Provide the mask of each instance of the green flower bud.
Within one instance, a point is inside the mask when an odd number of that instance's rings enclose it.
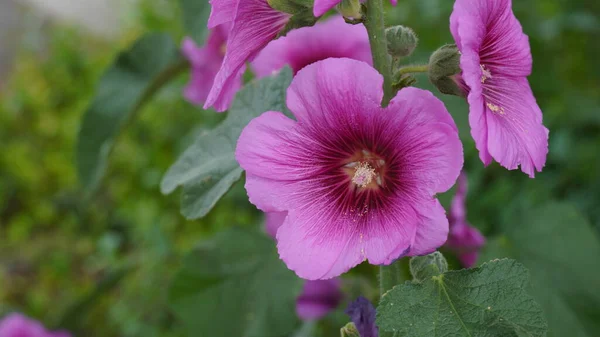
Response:
[[[348,324],[340,329],[340,333],[341,337],[360,337],[360,335],[354,323],[348,323]]]
[[[425,256],[419,256],[411,258],[410,263],[410,270],[415,282],[421,282],[434,276],[440,275],[448,270],[448,265],[446,260],[440,252],[437,251],[433,253]]]
[[[406,57],[412,54],[418,44],[418,39],[414,31],[410,28],[399,25],[387,28],[385,32],[386,33],[387,45],[388,52],[393,58],[397,58]]]
[[[432,84],[436,86],[441,93],[464,97],[465,93],[458,84],[456,77],[461,73],[460,62],[460,53],[456,45],[445,45],[433,53],[430,58],[429,65],[429,78]]]
[[[356,19],[362,19],[361,4],[359,0],[342,0],[336,7],[343,17],[347,18]]]

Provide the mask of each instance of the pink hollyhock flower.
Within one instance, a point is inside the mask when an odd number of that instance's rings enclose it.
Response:
[[[309,280],[305,282],[301,295],[297,298],[296,309],[298,317],[303,320],[318,320],[337,308],[343,298],[340,281],[337,277],[333,279],[323,280]]]
[[[70,337],[70,334],[66,332],[49,332],[38,322],[30,319],[18,313],[14,313],[7,316],[0,321],[0,337]]]
[[[452,201],[449,217],[450,229],[448,240],[445,246],[456,252],[461,263],[466,268],[471,268],[477,261],[479,250],[485,243],[485,237],[481,234],[479,230],[467,223],[466,218],[466,208],[467,178],[463,172],[458,180],[456,193]]]
[[[184,90],[184,97],[191,103],[200,105],[204,104],[213,85],[214,79],[221,66],[225,53],[225,47],[229,31],[230,25],[226,23],[215,27],[211,31],[207,42],[203,47],[199,48],[191,38],[185,38],[183,42],[182,51],[184,55],[190,63],[192,68],[191,79],[189,83]],[[215,103],[215,107],[218,111],[222,111],[228,108],[236,93],[241,86],[242,82],[241,76],[243,71],[240,71],[237,77],[228,91],[223,93],[222,99]]]
[[[318,320],[337,308],[343,297],[341,290],[340,280],[336,278],[333,279],[325,280],[306,281],[301,294],[297,299],[296,307],[297,315],[303,320]],[[271,213],[266,213],[266,221],[265,225],[267,233],[271,236],[275,238],[278,229],[283,223],[287,215],[287,212],[273,212]]]
[[[372,65],[372,59],[367,32],[363,25],[348,25],[340,15],[310,27],[305,27],[291,31],[286,36],[270,42],[261,52],[252,63],[252,67],[259,77],[269,76],[287,64],[292,68],[295,73],[306,66],[320,60],[332,57],[346,57],[366,62]]]
[[[214,28],[217,24],[232,23],[228,38],[225,55],[221,66],[217,74],[204,106],[205,110],[213,105],[217,111],[223,111],[224,103],[239,84],[239,77],[246,61],[250,61],[284,28],[291,16],[286,13],[280,12],[270,7],[266,0],[211,0],[212,9],[208,24],[209,28]]]
[[[329,10],[333,8],[343,0],[315,0],[314,2],[313,13],[315,17],[319,17],[326,13]],[[390,0],[391,4],[394,6],[398,5],[397,4],[397,0]],[[365,0],[361,0],[362,3]]]
[[[548,149],[548,130],[542,125],[542,113],[533,95],[527,79],[532,69],[532,60],[528,38],[523,32],[520,24],[512,12],[511,0],[456,0],[450,21],[452,34],[461,53],[462,85],[466,90],[470,107],[469,120],[471,127],[471,132],[483,163],[487,165],[494,159],[503,166],[511,170],[521,165],[521,170],[533,178],[536,171],[540,172],[545,164]]]
[[[367,63],[345,58],[339,59],[330,58],[307,66],[296,74],[287,92],[287,105],[298,121],[291,120],[280,112],[267,112],[251,121],[242,132],[237,144],[236,159],[246,171],[246,188],[251,202],[265,212],[289,212],[277,233],[278,251],[283,261],[303,279],[330,279],[366,260],[373,264],[387,264],[404,255],[419,255],[432,252],[447,240],[448,222],[444,210],[435,198],[435,194],[448,190],[458,177],[463,163],[462,147],[455,124],[443,104],[429,92],[414,88],[402,89],[386,108],[381,107],[383,77]]]

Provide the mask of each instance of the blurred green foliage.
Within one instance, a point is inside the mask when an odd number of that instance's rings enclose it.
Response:
[[[167,288],[184,254],[202,237],[218,228],[233,224],[255,225],[261,215],[248,204],[243,187],[238,184],[209,216],[200,221],[187,221],[179,214],[179,201],[176,196],[164,197],[159,190],[160,178],[197,133],[212,126],[222,118],[211,112],[205,113],[184,101],[181,96],[185,77],[160,92],[119,139],[112,155],[108,175],[92,203],[84,203],[74,164],[74,148],[81,117],[93,94],[99,77],[117,53],[143,32],[166,29],[177,38],[181,35],[176,4],[166,1],[141,1],[137,29],[130,32],[117,43],[98,40],[70,27],[55,26],[47,36],[47,50],[23,46],[9,82],[0,96],[0,316],[9,311],[20,311],[42,320],[51,326],[66,323],[79,336],[179,336],[181,332],[166,309]],[[88,295],[105,279],[122,268],[131,269],[126,278],[73,320],[62,316]]]
[[[222,117],[210,112],[204,112],[182,100],[181,91],[185,77],[163,89],[119,138],[111,158],[107,177],[93,202],[84,204],[74,165],[74,145],[82,113],[88,105],[100,75],[116,54],[142,33],[155,30],[167,31],[179,40],[182,35],[179,11],[174,1],[141,1],[136,28],[117,42],[100,41],[71,28],[55,26],[48,33],[47,50],[22,49],[10,81],[0,97],[0,314],[17,309],[50,324],[68,323],[77,336],[184,336],[183,331],[166,307],[167,288],[184,255],[198,241],[218,229],[234,224],[257,226],[261,215],[248,203],[242,184],[238,183],[206,218],[188,222],[179,214],[179,198],[160,195],[159,186],[162,175],[199,132],[215,125]],[[530,80],[550,132],[550,152],[546,168],[533,181],[518,171],[507,171],[495,164],[485,169],[479,160],[467,124],[467,106],[462,99],[443,97],[458,123],[465,146],[465,165],[471,184],[468,199],[468,220],[489,235],[500,233],[515,212],[554,200],[570,201],[600,230],[600,66],[600,3],[586,0],[514,1],[515,11],[531,41],[535,69]],[[440,45],[453,42],[447,27],[453,1],[441,0],[404,0],[395,8],[388,9],[388,24],[402,24],[412,27],[419,34],[420,46],[408,62],[421,63]],[[123,268],[130,270],[120,282],[74,320],[63,315],[94,291],[98,284]],[[352,275],[373,271],[369,266],[359,266]],[[420,77],[419,86],[430,88],[425,77]],[[440,197],[447,203],[452,195],[451,191]],[[364,293],[369,287],[353,285]],[[330,328],[334,331],[340,327],[337,321]]]

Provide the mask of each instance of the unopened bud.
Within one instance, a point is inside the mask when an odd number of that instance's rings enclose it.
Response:
[[[414,51],[418,44],[418,39],[415,33],[411,28],[399,25],[387,28],[385,32],[386,33],[387,45],[388,52],[392,57],[397,58],[405,57],[411,55],[413,51]]]
[[[437,251],[433,253],[425,256],[419,256],[411,258],[410,263],[410,270],[413,277],[414,281],[421,282],[434,276],[436,276],[446,272],[448,269],[448,265],[446,260],[440,252]]]
[[[341,337],[361,337],[354,323],[349,323],[340,329],[340,333]]]
[[[359,0],[343,0],[337,5],[337,9],[343,17],[353,19],[361,19],[362,17],[361,8],[361,4]]]
[[[461,70],[460,65],[460,57],[461,55],[456,45],[445,45],[433,53],[430,58],[429,65],[429,78],[432,84],[436,86],[441,93],[465,97],[465,92],[459,84],[461,80],[460,77]]]

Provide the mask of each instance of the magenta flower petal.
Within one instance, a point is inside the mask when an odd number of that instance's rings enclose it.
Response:
[[[316,320],[325,316],[336,308],[340,303],[343,297],[343,295],[340,289],[340,280],[336,278],[337,279],[310,281],[306,281],[301,294],[297,299],[296,310],[299,318],[303,320]]]
[[[265,229],[268,235],[269,235],[274,238],[276,237],[276,233],[279,228],[283,223],[287,215],[287,212],[270,212],[265,214],[266,219],[265,224]]]
[[[458,179],[456,192],[451,204],[449,217],[450,225],[450,230],[446,247],[455,252],[464,267],[469,268],[473,266],[477,261],[479,250],[486,242],[485,238],[478,229],[468,224],[466,220],[466,208],[467,178],[463,172]]]
[[[461,77],[464,81],[468,90],[468,100],[470,107],[469,121],[471,126],[471,132],[483,163],[487,165],[494,159],[508,169],[516,169],[520,165],[522,171],[532,177],[544,167],[548,150],[548,130],[542,125],[542,113],[536,102],[526,77],[531,73],[532,61],[528,38],[523,32],[520,24],[513,13],[511,0],[486,1],[480,0],[457,0],[451,18],[450,27],[458,47],[462,54],[460,64],[462,71]]]
[[[341,123],[348,123],[353,120],[358,123],[366,122],[367,117],[362,113],[375,111],[380,107],[383,96],[382,86],[383,82],[383,77],[367,64],[363,62],[343,58],[341,59],[329,59],[315,63],[306,67],[296,75],[287,92],[287,105],[300,123],[314,124],[316,126],[329,122],[331,126]],[[367,83],[370,85],[360,85],[360,83]],[[323,76],[326,72],[329,76]],[[352,69],[355,64],[356,68]]]
[[[417,227],[415,238],[408,255],[413,256],[430,254],[447,242],[449,230],[449,223],[444,209],[437,199],[422,203],[422,208],[419,214],[419,220],[420,226]]]
[[[280,113],[268,112],[253,120],[243,131],[238,141],[236,158],[247,174],[246,188],[251,202],[264,211],[289,212],[277,233],[278,249],[281,259],[301,277],[312,280],[332,278],[366,260],[374,264],[387,264],[404,255],[431,251],[443,244],[449,228],[443,210],[434,198],[435,194],[446,191],[458,176],[462,165],[462,148],[456,127],[442,103],[430,94],[418,89],[403,89],[387,108],[380,107],[383,80],[380,74],[366,63],[354,60],[330,58],[310,65],[298,72],[288,89],[287,105],[298,120],[294,121]]]
[[[304,285],[303,289],[296,302],[296,310],[299,317],[303,320],[316,320],[322,318],[337,307],[340,303],[343,297],[341,290],[341,281],[337,278],[326,280],[306,281]],[[271,212],[266,214],[265,228],[268,234],[275,238],[278,229],[283,223],[287,215],[287,212]]]
[[[346,57],[366,62],[372,64],[372,59],[367,32],[363,25],[348,25],[341,16],[336,16],[310,27],[304,27],[289,32],[286,36],[270,42],[260,53],[253,62],[252,66],[258,77],[268,76],[277,71],[287,64],[296,73],[306,66],[315,62],[332,57]]]
[[[226,53],[220,69],[215,78],[213,86],[204,105],[205,110],[213,105],[217,111],[223,111],[229,94],[238,83],[238,79],[246,61],[251,61],[284,27],[290,18],[289,14],[280,12],[271,8],[266,0],[239,0],[235,13],[231,30],[228,37]]]
[[[17,313],[13,313],[0,320],[0,337],[70,337],[70,334],[66,332],[49,332],[38,322]]]
[[[479,230],[471,226],[465,222],[461,223],[453,223],[450,232],[446,246],[450,249],[457,253],[457,255],[462,265],[466,268],[470,268],[476,263],[480,248],[484,246],[486,241],[484,236],[480,232]]]
[[[208,40],[205,46],[200,49],[191,38],[185,38],[182,47],[182,52],[191,64],[191,77],[190,81],[184,90],[184,97],[193,104],[202,105],[206,102],[207,97],[213,85],[214,79],[221,66],[223,59],[225,46],[230,25],[224,24],[218,26],[211,30]],[[241,76],[243,72],[239,72],[238,77],[228,91],[223,94],[223,98],[217,107],[216,105],[217,110],[226,110],[229,106],[235,95],[241,86],[242,82]]]
[[[211,12],[207,23],[208,28],[213,28],[219,25],[230,22],[234,20],[235,13],[239,0],[210,0],[209,2],[211,5]]]
[[[321,16],[341,2],[341,0],[315,0],[314,2],[313,13],[315,17],[319,17]]]

